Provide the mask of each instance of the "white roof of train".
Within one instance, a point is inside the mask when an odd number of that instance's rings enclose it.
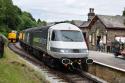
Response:
[[[38,27],[25,29],[24,31],[33,31],[38,30],[45,29],[49,30],[47,29],[58,30],[72,30],[81,31],[78,27],[72,24],[68,23],[61,23],[51,26]]]
[[[58,30],[74,30],[81,31],[78,27],[72,24],[68,23],[59,23],[61,24],[57,24],[55,25],[50,27],[50,29],[54,29],[55,31],[55,29]]]

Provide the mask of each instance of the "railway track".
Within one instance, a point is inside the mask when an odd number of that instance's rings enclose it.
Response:
[[[63,72],[59,71],[61,70],[57,70],[47,67],[49,66],[44,65],[44,64],[43,62],[38,60],[35,58],[31,56],[27,53],[18,45],[19,43],[14,44],[10,43],[9,45],[8,43],[8,47],[12,50],[18,54],[23,58],[27,60],[34,65],[40,68],[40,70],[41,68],[43,72],[47,73],[48,77],[52,78],[54,80],[58,80],[57,83],[59,82],[62,83],[107,83],[107,82],[96,77],[90,74],[77,69],[74,70],[76,71],[71,73]]]

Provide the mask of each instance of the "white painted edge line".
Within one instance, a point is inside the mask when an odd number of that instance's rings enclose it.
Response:
[[[119,71],[125,72],[125,69],[118,68],[113,66],[102,63],[97,61],[93,61],[93,62],[101,65],[104,66],[114,69],[118,70]]]

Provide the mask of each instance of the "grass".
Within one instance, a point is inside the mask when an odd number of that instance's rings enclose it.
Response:
[[[19,59],[18,55],[13,52],[7,47],[5,45],[4,57],[2,58],[0,58],[0,83],[42,83],[42,82],[41,78],[37,75],[37,71],[36,73],[32,68],[28,67],[28,65],[26,65],[26,63],[20,59]]]

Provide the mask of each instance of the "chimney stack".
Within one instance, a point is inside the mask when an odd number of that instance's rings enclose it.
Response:
[[[88,17],[88,21],[91,21],[92,19],[95,15],[94,10],[94,8],[90,8],[89,10]]]

